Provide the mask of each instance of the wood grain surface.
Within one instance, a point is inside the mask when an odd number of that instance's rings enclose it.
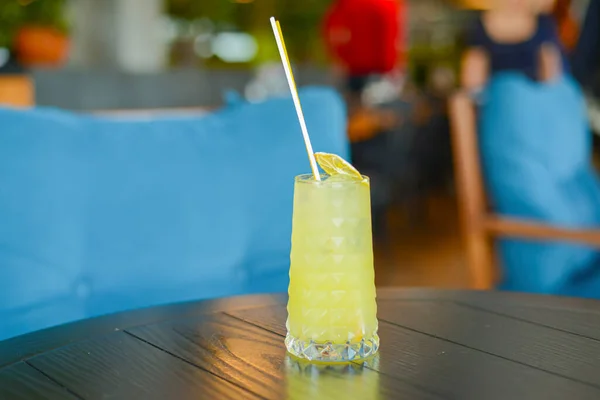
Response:
[[[282,295],[252,296],[166,306],[103,317],[62,326],[0,342],[0,399],[362,399],[600,399],[600,304],[596,301],[493,292],[414,290],[385,289],[378,292],[378,311],[381,348],[377,356],[364,362],[341,365],[315,365],[297,360],[286,354],[283,341],[285,335],[286,297]]]

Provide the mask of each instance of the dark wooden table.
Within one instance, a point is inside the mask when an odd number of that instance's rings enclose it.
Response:
[[[255,296],[182,304],[141,310],[74,323],[0,342],[0,399],[209,399],[377,399],[600,399],[600,303],[592,301],[489,292],[415,290],[380,290],[379,295],[381,350],[378,356],[361,365],[318,366],[297,362],[286,355],[283,343],[286,314],[286,296]]]

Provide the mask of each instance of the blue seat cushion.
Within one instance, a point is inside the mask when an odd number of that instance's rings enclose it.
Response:
[[[507,73],[494,76],[486,91],[484,104],[481,109],[480,152],[488,192],[494,209],[502,215],[570,228],[600,228],[600,185],[591,164],[591,137],[588,126],[583,96],[569,75],[549,84],[536,83],[518,74]],[[563,293],[577,276],[585,275],[594,267],[598,254],[596,249],[574,244],[526,241],[521,239],[501,240],[499,247],[503,270],[503,289],[555,294]]]
[[[275,98],[255,105],[236,100],[217,112],[201,117],[182,116],[124,120],[73,114],[53,109],[0,110],[0,321],[0,339],[76,319],[163,303],[258,292],[281,292],[287,290],[294,176],[310,170],[307,156],[291,98]],[[348,156],[345,110],[339,95],[327,88],[309,88],[300,93],[314,149]]]

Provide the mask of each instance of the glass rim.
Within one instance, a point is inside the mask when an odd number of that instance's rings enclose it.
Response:
[[[329,182],[326,180],[319,181],[315,180],[313,174],[301,174],[296,176],[295,177],[295,182],[298,183],[308,184],[325,185],[329,183],[341,184],[343,185],[367,183],[370,183],[370,178],[365,175],[361,175],[363,179],[359,180],[353,180],[341,181]],[[325,174],[321,174],[322,176]]]

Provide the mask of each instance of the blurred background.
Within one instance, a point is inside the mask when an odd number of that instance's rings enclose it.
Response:
[[[335,2],[326,0],[5,0],[0,3],[0,101],[9,104],[51,106],[75,111],[186,109],[212,109],[222,105],[225,91],[234,90],[252,102],[288,91],[268,18],[274,14],[280,21],[299,85],[334,85],[346,96],[349,112],[349,131],[355,165],[364,173],[372,176],[376,249],[377,285],[467,287],[469,278],[459,230],[446,99],[456,86],[465,29],[488,2],[471,0],[393,0],[396,12],[388,17],[397,20],[398,33],[394,39],[395,53],[392,67],[366,78],[355,87],[347,67],[335,52],[336,37],[328,27],[335,23],[329,20]],[[588,2],[583,0],[569,4],[574,21],[578,21]],[[367,27],[363,32],[366,38],[377,33]],[[361,8],[361,1],[356,0],[347,6]],[[369,55],[354,54],[358,60]]]
[[[82,110],[126,108],[215,106],[219,104],[224,89],[235,89],[255,99],[286,87],[259,85],[266,75],[279,73],[279,60],[268,19],[272,15],[278,16],[283,28],[289,52],[301,84],[335,83],[335,75],[324,40],[322,26],[331,1],[308,0],[301,2],[289,0],[57,0],[6,0],[0,6],[0,47],[3,55],[0,64],[5,71],[10,68],[9,54],[29,69],[36,84],[36,104]],[[401,8],[402,29],[406,31],[407,42],[398,50],[407,52],[410,73],[421,82],[427,75],[422,66],[438,66],[457,67],[459,51],[459,32],[470,13],[460,6],[472,6],[471,2],[457,2],[438,0],[398,1],[406,6]],[[79,85],[63,85],[76,80]]]

